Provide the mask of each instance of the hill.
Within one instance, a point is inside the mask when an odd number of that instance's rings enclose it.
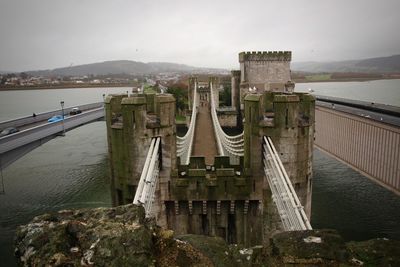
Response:
[[[167,72],[184,72],[205,71],[210,69],[199,68],[181,64],[158,62],[152,62],[148,63],[126,60],[120,60],[116,61],[108,61],[96,63],[80,65],[49,70],[29,71],[29,75],[42,76],[72,76],[95,75],[125,74],[141,75],[146,74],[153,74]]]
[[[331,62],[293,62],[291,65],[291,69],[294,71],[311,72],[326,72],[330,73],[339,72],[343,73],[347,72],[370,73],[400,73],[400,55],[395,55],[387,57],[381,57],[358,60],[337,61]]]
[[[13,73],[12,71],[4,71],[0,70],[0,74],[4,74]]]

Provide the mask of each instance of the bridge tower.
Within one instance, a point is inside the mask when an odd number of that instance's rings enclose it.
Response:
[[[193,95],[195,86],[198,82],[198,81],[197,77],[191,77],[189,78],[188,91],[188,109],[191,110],[193,105]]]
[[[232,70],[231,73],[231,100],[232,106],[237,112],[237,120],[236,124],[238,127],[242,127],[242,115],[240,111],[241,110],[240,93],[240,81],[241,71],[239,70]]]
[[[219,97],[220,85],[219,78],[217,77],[210,77],[209,80],[209,87],[211,90],[211,84],[213,84],[213,90],[209,93],[212,93],[214,98],[215,104],[218,109],[219,105]]]
[[[153,137],[161,137],[161,147],[162,152],[159,185],[156,192],[156,198],[158,218],[161,224],[165,218],[162,217],[162,206],[160,202],[166,193],[172,170],[176,165],[176,137],[175,114],[175,100],[171,94],[132,94],[131,96],[125,95],[109,95],[105,100],[105,107],[109,156],[110,160],[112,202],[114,206],[130,203],[133,201],[144,164],[149,146]]]
[[[288,94],[276,92],[265,92],[263,93],[250,93],[245,96],[244,101],[245,110],[244,137],[244,165],[245,171],[255,177],[264,177],[262,157],[262,140],[263,136],[267,136],[271,138],[279,154],[279,156],[287,172],[301,203],[304,207],[308,218],[310,218],[311,212],[312,178],[312,164],[315,110],[315,100],[313,96],[303,93]],[[272,202],[268,183],[264,180],[262,186],[264,190],[263,194],[264,218],[264,234],[270,236],[274,231],[279,231],[280,224],[276,209]]]
[[[271,138],[278,152],[291,181],[308,217],[311,215],[311,196],[312,158],[314,134],[315,108],[315,100],[312,95],[300,93],[293,93],[294,85],[291,81],[290,65],[291,57],[291,51],[275,51],[271,52],[243,52],[239,53],[240,71],[232,71],[232,94],[239,91],[239,96],[236,100],[236,106],[240,108],[244,121],[244,171],[254,177],[265,177],[262,159],[262,141],[264,135]],[[268,183],[264,180],[262,184],[263,191],[264,227],[264,235],[268,236],[272,233],[280,230],[280,220],[275,207],[272,202]]]
[[[260,91],[281,91],[285,88],[281,86],[291,79],[290,67],[291,55],[291,51],[269,51],[267,52],[240,52],[239,57],[241,76],[241,88],[255,87]]]

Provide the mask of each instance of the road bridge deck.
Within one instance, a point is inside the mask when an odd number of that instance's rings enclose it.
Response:
[[[16,133],[1,137],[0,138],[0,170],[5,168],[19,158],[30,151],[64,132],[99,119],[104,118],[104,110],[102,106],[95,102],[94,104],[84,105],[90,109],[84,109],[82,113],[72,116],[66,116],[64,120],[52,123],[47,122],[48,116],[60,115],[59,111],[55,111],[39,114],[34,117],[32,116],[4,122],[0,123],[0,126],[5,128],[10,127],[17,127],[21,130]]]
[[[21,131],[41,125],[48,123],[47,120],[53,116],[62,114],[62,109],[46,112],[35,114],[35,116],[31,115],[6,121],[0,122],[0,131],[8,127],[13,127],[17,128]],[[64,110],[65,118],[67,119],[71,110],[75,107],[77,107],[83,112],[81,113],[89,112],[92,110],[100,108],[103,106],[103,102],[97,102],[93,103],[84,105],[70,107],[66,107]]]

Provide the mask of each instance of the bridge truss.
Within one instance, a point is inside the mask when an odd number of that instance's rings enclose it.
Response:
[[[263,155],[264,171],[272,193],[272,198],[275,203],[285,231],[311,230],[312,228],[308,219],[294,189],[275,148],[270,138],[264,136],[263,141]]]

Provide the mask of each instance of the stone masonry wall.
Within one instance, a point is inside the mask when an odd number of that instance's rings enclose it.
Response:
[[[162,169],[160,170],[159,185],[156,195],[156,205],[155,210],[163,224],[161,199],[162,193],[170,178],[171,168],[176,167],[176,137],[175,114],[175,100],[171,95],[167,94],[158,95],[152,94],[135,94],[128,97],[127,95],[111,95],[106,98],[105,103],[106,113],[107,135],[109,147],[109,152],[111,175],[111,187],[113,206],[132,203],[141,174],[150,144],[152,138],[158,136],[162,136]]]
[[[259,89],[269,89],[268,83],[279,83],[284,84],[291,79],[290,76],[290,68],[291,52],[286,51],[284,52],[243,52],[239,54],[239,58],[241,74],[241,87],[255,87]]]
[[[245,98],[245,133],[244,137],[245,143],[245,150],[244,163],[245,171],[254,176],[264,177],[263,171],[262,154],[262,140],[263,136],[267,136],[271,137],[300,201],[305,208],[306,215],[310,218],[311,212],[311,200],[312,190],[311,186],[312,168],[312,159],[314,128],[314,116],[315,101],[314,97],[308,94],[286,94],[266,92],[263,94],[248,94]],[[272,201],[268,183],[265,179],[263,182],[264,235],[266,240],[274,233],[281,231],[280,221],[275,206]]]

